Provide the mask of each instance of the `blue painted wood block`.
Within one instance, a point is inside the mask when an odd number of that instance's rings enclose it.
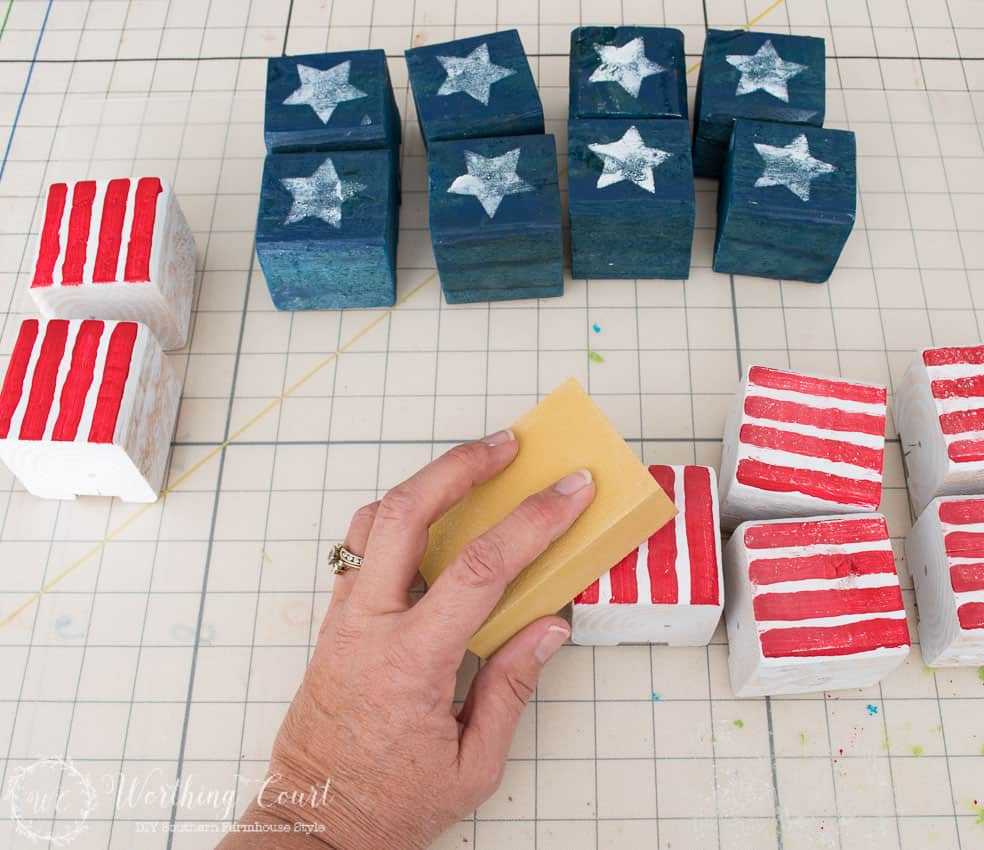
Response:
[[[718,198],[718,221],[713,268],[717,272],[822,283],[829,278],[854,224],[856,207],[856,144],[853,132],[805,126],[738,120],[735,124]]]
[[[697,89],[695,108],[696,118],[693,154],[695,174],[700,177],[719,177],[723,168],[734,118],[822,126],[825,112],[825,47],[823,38],[756,32],[742,30],[726,31],[710,29],[707,33]]]
[[[555,140],[550,134],[497,138],[434,142],[429,149],[429,209],[431,237],[441,282],[449,301],[544,297],[563,294],[563,242]]]
[[[256,234],[256,251],[275,306],[281,310],[308,310],[390,306],[395,303],[396,285],[397,208],[390,153],[384,149],[349,152],[319,152],[267,155],[264,166]]]
[[[542,134],[544,130],[543,110],[523,46],[516,29],[406,50],[406,61],[422,134],[426,145],[434,141],[525,134]]]
[[[688,122],[684,119],[633,120],[634,119],[583,119],[569,122],[569,201],[572,267],[574,278],[653,278],[686,279],[689,273],[695,217],[695,202]]]
[[[363,50],[357,51],[278,57],[268,59],[264,135],[268,153],[389,148],[397,150],[401,139],[401,124],[383,50]]]
[[[618,27],[578,27],[571,32],[569,118],[629,117],[634,118],[688,118],[684,37],[680,29],[622,26]]]

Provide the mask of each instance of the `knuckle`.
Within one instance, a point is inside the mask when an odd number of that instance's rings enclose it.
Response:
[[[385,521],[404,521],[415,514],[419,500],[412,487],[405,483],[397,486],[386,493],[376,509],[375,517]]]
[[[456,465],[460,467],[471,477],[483,467],[488,456],[488,447],[478,441],[477,443],[467,443],[458,445],[448,451],[447,458]]]
[[[376,516],[379,505],[379,502],[372,502],[374,503],[364,505],[357,509],[353,516],[352,525],[360,525],[371,526]]]
[[[490,534],[473,541],[462,550],[461,557],[461,574],[465,583],[469,586],[475,588],[487,588],[500,582],[505,571],[506,559],[502,545]]]
[[[515,673],[506,673],[504,676],[505,682],[509,690],[521,706],[525,706],[533,694],[534,686]]]
[[[521,518],[524,522],[538,532],[543,533],[551,533],[563,519],[557,500],[551,498],[541,493],[529,497],[522,503],[518,511]]]
[[[501,785],[504,777],[505,769],[505,764],[497,760],[490,761],[481,769],[479,781],[483,794],[488,796],[494,793]]]

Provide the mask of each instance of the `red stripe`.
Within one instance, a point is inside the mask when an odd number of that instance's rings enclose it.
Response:
[[[931,381],[932,396],[937,399],[956,398],[970,398],[984,396],[984,376],[978,375],[953,379]]]
[[[97,352],[104,325],[100,320],[88,320],[81,323],[72,352],[72,361],[60,396],[59,413],[52,434],[52,439],[56,441],[71,441],[76,438],[86,399],[93,380]]]
[[[599,588],[600,584],[599,579],[595,581],[573,599],[575,604],[597,604],[599,601]]]
[[[754,366],[749,369],[748,382],[757,386],[802,393],[816,396],[863,403],[880,404],[886,403],[887,391],[886,387],[866,385],[811,376],[758,366]]]
[[[771,629],[760,634],[763,656],[768,657],[808,657],[849,655],[878,649],[908,646],[910,641],[907,624],[904,618],[877,618],[837,626],[821,627],[796,627]]]
[[[813,470],[798,469],[769,464],[753,459],[743,459],[738,464],[737,481],[747,486],[774,492],[797,492],[804,495],[840,504],[876,508],[881,499],[881,481],[859,480]]]
[[[955,531],[945,535],[944,539],[946,555],[952,557],[984,558],[984,533],[979,533]]]
[[[775,400],[756,396],[750,396],[745,399],[744,410],[748,416],[774,421],[806,425],[828,430],[847,432],[858,432],[875,436],[883,436],[885,429],[885,416],[859,413],[850,413],[834,408],[815,408],[801,403]]]
[[[979,523],[984,522],[984,498],[970,499],[942,502],[939,506],[939,517],[942,522],[957,525]]]
[[[131,366],[132,354],[138,327],[134,322],[122,322],[117,324],[112,333],[108,347],[105,365],[94,411],[88,441],[95,443],[112,443],[124,390]]]
[[[755,597],[753,604],[755,617],[757,621],[786,620],[792,621],[818,617],[828,617],[861,614],[868,612],[887,612],[904,610],[904,605],[899,585],[885,587],[811,590],[788,592],[766,593]]]
[[[66,202],[68,188],[66,183],[55,183],[50,186],[45,211],[45,218],[39,244],[39,252],[31,287],[47,286],[53,284],[53,273],[60,251],[60,228]]]
[[[881,473],[883,463],[883,450],[862,446],[847,442],[820,438],[783,430],[753,425],[743,425],[740,430],[739,441],[749,445],[783,451],[799,455],[822,458],[835,462],[841,462],[868,469]]]
[[[957,434],[972,431],[984,430],[984,409],[978,408],[974,409],[957,411],[942,414],[939,418],[943,434]]]
[[[959,440],[950,444],[947,450],[949,458],[957,463],[967,463],[978,462],[984,460],[984,440]]]
[[[984,590],[984,563],[954,565],[950,569],[951,588],[957,593]]]
[[[966,630],[975,629],[984,629],[984,602],[971,602],[961,605],[958,609],[958,618],[961,628]]]
[[[886,520],[879,516],[853,519],[791,521],[779,523],[760,523],[746,529],[744,535],[745,547],[755,549],[784,548],[794,546],[823,545],[838,545],[889,540]]]
[[[852,576],[895,572],[893,552],[873,550],[854,553],[834,553],[785,558],[755,559],[749,564],[749,577],[753,583],[763,585],[779,582],[809,579],[835,579]]]
[[[39,332],[39,321],[35,319],[22,321],[8,365],[6,373],[0,393],[0,439],[8,438],[12,417],[23,394],[24,382],[31,355]]]
[[[32,377],[30,391],[18,438],[25,440],[40,440],[43,436],[54,399],[54,393],[59,369],[65,350],[69,327],[68,320],[49,320],[46,325],[39,355]]]
[[[108,184],[103,203],[99,233],[99,244],[93,271],[93,282],[99,283],[116,281],[120,247],[130,185],[129,179],[113,179]]]
[[[135,194],[134,211],[127,253],[124,278],[125,282],[141,282],[150,280],[150,257],[152,245],[158,195],[163,191],[159,178],[146,178],[139,179]]]
[[[62,269],[62,285],[77,285],[82,283],[92,214],[92,207],[95,196],[96,186],[95,181],[79,181],[74,187],[64,259]]]
[[[975,365],[984,364],[984,346],[975,346],[971,347],[959,347],[932,349],[923,352],[923,361],[926,366],[937,366],[961,364]]]
[[[676,604],[679,600],[679,592],[676,572],[677,554],[676,533],[675,526],[678,519],[674,518],[650,537],[648,543],[647,566],[650,578],[651,594],[651,602],[656,603]],[[649,466],[649,472],[669,498],[673,502],[675,478],[674,471],[671,466]]]
[[[690,604],[719,604],[719,595],[717,558],[718,530],[713,518],[713,500],[710,473],[706,467],[685,466],[684,473],[685,511],[686,536],[689,550],[691,587]]]
[[[638,555],[638,549],[634,549],[613,567],[609,572],[611,591],[611,603],[620,604],[630,604],[638,602],[638,592],[636,570]]]

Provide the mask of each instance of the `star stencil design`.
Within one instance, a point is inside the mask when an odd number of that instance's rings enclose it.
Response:
[[[736,92],[736,96],[742,96],[760,90],[765,92],[784,102],[789,102],[787,81],[806,70],[808,66],[783,60],[775,49],[771,40],[766,40],[754,55],[726,55],[726,61],[740,72],[741,76]]]
[[[643,80],[650,76],[665,72],[665,68],[646,57],[643,37],[636,37],[621,47],[595,44],[594,48],[601,61],[599,66],[591,75],[588,81],[593,83],[606,82],[615,82],[632,96],[638,98]]]
[[[462,92],[488,107],[493,84],[516,73],[514,69],[499,66],[491,62],[487,43],[482,43],[465,57],[437,56],[447,75],[436,95],[443,96]]]
[[[812,181],[822,175],[831,173],[837,170],[835,166],[817,159],[811,155],[806,135],[802,134],[784,148],[755,142],[756,150],[766,163],[765,171],[755,182],[755,187],[784,186],[803,201],[807,203],[810,199]]]
[[[327,124],[337,106],[341,103],[366,97],[369,95],[349,83],[351,61],[347,60],[327,70],[321,70],[298,63],[297,69],[301,85],[283,101],[283,105],[309,105],[323,123]]]
[[[283,224],[287,225],[298,222],[308,217],[316,217],[337,229],[341,227],[343,202],[356,195],[367,187],[363,184],[353,181],[344,181],[340,179],[331,158],[327,158],[322,164],[310,177],[282,178],[280,182],[292,196],[292,206]]]
[[[532,191],[534,187],[519,177],[516,172],[521,148],[516,148],[498,157],[485,157],[469,151],[465,152],[467,173],[456,178],[447,191],[458,195],[471,195],[477,198],[488,216],[493,219],[504,196]]]
[[[589,144],[589,149],[603,160],[603,170],[595,187],[602,188],[627,180],[632,182],[651,193],[655,193],[654,170],[673,154],[660,149],[646,146],[637,128],[633,124],[619,140],[606,144],[599,143]]]

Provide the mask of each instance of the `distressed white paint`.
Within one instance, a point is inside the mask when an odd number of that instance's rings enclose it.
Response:
[[[620,47],[605,45],[595,45],[595,50],[602,62],[589,78],[590,83],[612,82],[619,85],[632,96],[638,98],[643,80],[656,74],[663,73],[666,69],[646,57],[644,38],[638,36]]]
[[[504,197],[533,190],[533,186],[520,178],[516,172],[521,150],[516,148],[498,157],[485,157],[473,152],[466,151],[465,156],[467,173],[456,178],[447,191],[454,194],[474,196],[478,199],[489,218],[494,217]]]
[[[436,95],[444,96],[456,93],[464,93],[486,106],[490,105],[491,85],[516,73],[516,70],[497,65],[491,62],[487,43],[482,43],[465,57],[437,56],[438,60],[445,69],[447,75]]]
[[[788,85],[789,80],[806,70],[807,66],[798,63],[783,61],[770,40],[766,40],[753,55],[726,55],[726,61],[740,72],[741,76],[736,91],[736,96],[742,96],[761,90],[784,102],[789,102]]]
[[[837,171],[836,167],[813,157],[810,152],[808,141],[805,135],[801,134],[788,145],[780,147],[759,143],[754,144],[756,150],[765,163],[764,171],[754,184],[756,188],[776,186],[784,186],[805,203],[810,200],[812,182],[815,178]]]
[[[329,69],[323,70],[300,64],[296,65],[301,85],[283,101],[283,105],[307,105],[315,112],[322,123],[327,124],[339,104],[367,97],[367,93],[352,85],[349,81],[351,61],[347,60]]]
[[[588,145],[589,149],[603,160],[603,170],[597,182],[597,188],[602,188],[625,181],[630,181],[650,193],[655,193],[654,171],[672,154],[658,148],[646,146],[636,126],[632,125],[619,140],[609,143],[594,143]]]
[[[337,229],[341,227],[343,202],[365,189],[364,185],[355,181],[344,181],[340,179],[331,158],[327,158],[310,177],[282,178],[281,183],[292,196],[292,206],[283,224],[287,225],[301,221],[309,217],[317,218]]]

